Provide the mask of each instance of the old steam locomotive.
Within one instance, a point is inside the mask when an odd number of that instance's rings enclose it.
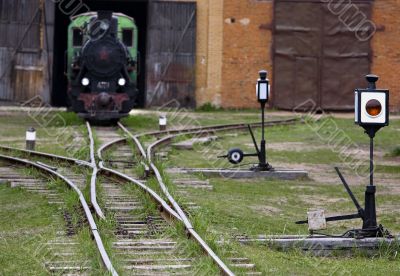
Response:
[[[91,121],[107,122],[116,120],[127,115],[133,107],[139,92],[137,88],[138,58],[137,44],[138,32],[134,19],[123,14],[106,11],[97,11],[78,15],[72,18],[68,31],[67,67],[68,89],[68,94],[70,102],[70,108],[81,117]]]

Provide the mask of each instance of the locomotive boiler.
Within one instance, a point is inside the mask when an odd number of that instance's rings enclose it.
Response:
[[[122,117],[127,116],[133,107],[138,96],[137,82],[138,64],[138,31],[134,19],[123,14],[109,11],[97,11],[78,15],[71,18],[68,33],[67,65],[68,93],[71,109],[81,117],[90,121],[99,122],[105,122],[116,121]]]

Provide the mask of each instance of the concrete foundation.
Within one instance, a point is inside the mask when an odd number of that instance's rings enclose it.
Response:
[[[237,237],[237,239],[240,243],[247,244],[255,243],[260,244],[264,244],[272,248],[285,251],[295,249],[299,249],[304,252],[317,256],[328,256],[341,254],[350,255],[360,253],[360,252],[368,254],[368,253],[375,254],[383,245],[386,248],[399,246],[399,237],[391,238],[366,238],[362,239],[346,238],[322,236],[303,236],[293,235],[291,236],[260,236],[252,238],[248,237]]]
[[[183,173],[201,173],[207,177],[221,177],[237,179],[262,178],[269,179],[292,180],[306,178],[308,177],[308,172],[303,170],[299,170],[277,169],[270,171],[255,171],[239,169],[235,170],[236,169],[214,169],[192,168],[186,169],[182,168],[180,169],[173,169],[175,170],[179,170]]]

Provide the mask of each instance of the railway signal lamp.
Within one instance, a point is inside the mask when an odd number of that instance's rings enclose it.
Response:
[[[267,71],[261,70],[259,73],[259,78],[256,85],[256,91],[257,99],[261,106],[262,132],[262,137],[260,145],[260,148],[259,148],[250,125],[247,125],[252,138],[256,153],[246,154],[240,149],[236,148],[229,150],[228,154],[220,157],[226,157],[230,163],[234,164],[238,164],[242,161],[244,157],[253,156],[258,157],[259,163],[258,165],[253,167],[252,170],[257,171],[268,171],[273,169],[271,165],[266,161],[266,153],[265,130],[265,116],[264,112],[266,103],[268,102],[269,96],[269,81],[267,78]]]
[[[355,89],[355,123],[363,127],[366,131],[368,135],[373,137],[378,130],[383,127],[389,125],[389,91],[385,89],[376,89],[376,83],[379,77],[375,75],[367,75],[366,78],[369,84],[368,88],[364,89]]]
[[[260,103],[265,105],[266,102],[267,104],[269,97],[269,81],[267,78],[267,71],[263,70],[262,69],[259,73],[260,78],[258,79],[257,84],[256,90],[257,98]]]
[[[327,217],[325,221],[336,221],[361,218],[363,222],[362,229],[358,229],[347,232],[354,237],[368,237],[387,236],[391,237],[390,233],[381,226],[377,224],[375,199],[376,187],[374,184],[373,172],[374,168],[373,154],[374,146],[374,140],[375,135],[379,129],[389,124],[389,90],[383,89],[376,89],[376,83],[379,77],[375,75],[367,75],[366,78],[369,84],[367,89],[355,89],[355,123],[364,128],[370,139],[370,182],[365,191],[365,208],[361,207],[343,176],[337,167],[335,169],[339,177],[357,210],[357,214],[344,215],[331,217]],[[310,220],[306,221],[298,221],[297,224],[310,223]]]
[[[36,132],[36,130],[32,127],[26,131],[26,149],[29,150],[35,150]]]

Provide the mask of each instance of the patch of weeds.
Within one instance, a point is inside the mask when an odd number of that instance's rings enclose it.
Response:
[[[73,157],[74,158],[81,160],[87,160],[89,155],[90,155],[90,148],[87,146],[83,146],[85,147],[82,147],[78,150],[74,152]]]
[[[142,178],[144,177],[146,173],[145,172],[145,167],[144,162],[143,164],[140,160],[137,164],[137,165],[134,166],[133,170],[134,174]]]
[[[221,111],[225,110],[221,107],[218,107],[211,103],[206,103],[200,106],[201,107],[196,108],[196,111],[201,112],[210,112]]]
[[[134,128],[136,131],[146,129],[146,130],[157,129],[158,127],[158,117],[154,115],[132,115],[121,119],[121,122],[124,126]]]
[[[18,188],[11,188],[5,185],[0,185],[0,216],[4,223],[0,223],[0,231],[1,235],[0,242],[0,275],[47,275],[45,268],[43,264],[48,258],[48,252],[44,245],[48,241],[54,238],[56,225],[53,219],[53,215],[59,214],[57,208],[48,204],[46,199],[41,195]]]
[[[375,172],[380,173],[396,174],[400,174],[400,166],[382,165],[375,165]]]
[[[397,157],[400,156],[400,146],[395,148],[389,153],[389,156],[393,157]]]
[[[91,268],[91,275],[103,275],[105,276],[110,274],[105,271],[103,263],[97,247],[92,237],[91,231],[87,227],[80,230],[77,235],[77,239],[79,244],[79,253],[90,263],[88,263]]]
[[[83,119],[79,117],[76,113],[72,112],[55,112],[57,113],[53,116],[56,116],[64,121],[66,127],[67,126],[72,126],[81,125],[85,123]],[[59,122],[59,120],[51,120],[47,126],[48,127],[60,127]]]
[[[152,200],[151,196],[146,193],[142,191],[137,187],[132,184],[128,184],[123,186],[124,191],[128,194],[132,195],[133,198],[138,197],[141,202],[143,207],[139,209],[135,209],[131,211],[133,215],[137,215],[143,219],[144,219],[148,216],[153,216],[159,214],[158,210],[157,209],[157,204]]]

